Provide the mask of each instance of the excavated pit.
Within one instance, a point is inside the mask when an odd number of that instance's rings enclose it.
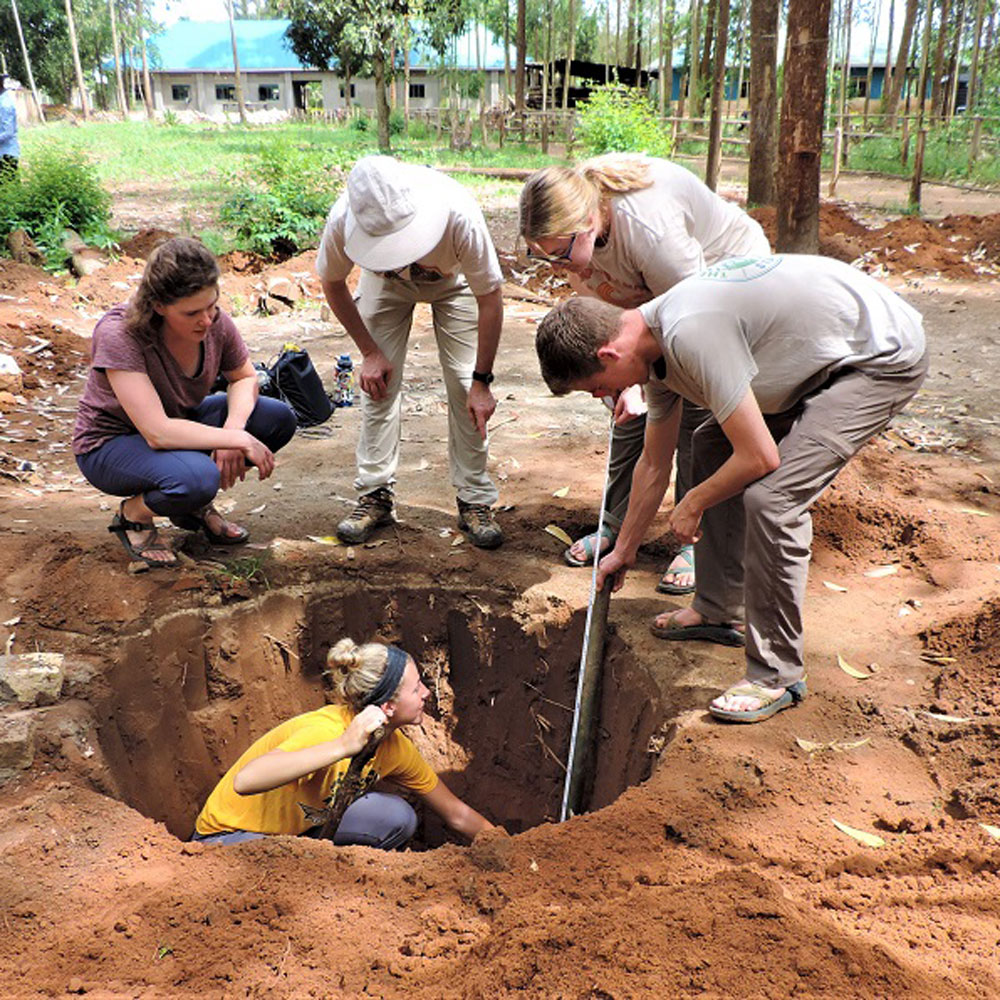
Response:
[[[496,592],[402,587],[369,582],[365,587],[273,591],[239,607],[179,611],[159,620],[147,631],[124,639],[107,676],[108,688],[95,706],[108,792],[166,826],[176,837],[189,837],[197,811],[218,779],[250,742],[285,718],[323,705],[329,689],[323,675],[328,648],[343,636],[397,642],[415,657],[431,693],[423,725],[406,731],[453,791],[512,833],[558,818],[585,617],[553,598],[499,610]],[[665,716],[656,685],[620,639],[609,632],[605,658],[605,682],[601,699],[597,762],[586,793],[591,809],[606,805],[649,775]],[[445,836],[434,816],[425,816],[418,842],[430,847],[441,843]]]

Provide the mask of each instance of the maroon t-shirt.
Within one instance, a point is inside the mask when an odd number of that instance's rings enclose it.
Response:
[[[191,413],[207,396],[219,373],[237,369],[249,358],[249,352],[232,319],[220,309],[203,342],[202,363],[194,376],[186,375],[160,338],[140,339],[127,331],[125,323],[127,305],[121,304],[112,308],[97,322],[92,339],[91,367],[85,388],[79,403],[72,444],[74,455],[86,454],[115,436],[138,433],[116,396],[106,375],[107,369],[146,373],[153,385],[169,418],[189,418]]]

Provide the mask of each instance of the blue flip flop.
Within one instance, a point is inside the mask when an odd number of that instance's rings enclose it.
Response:
[[[565,549],[563,557],[565,562],[572,567],[581,567],[593,565],[595,552],[594,548],[598,533],[596,531],[578,540],[583,544],[586,554],[585,560],[580,560],[571,554],[571,548]],[[607,525],[603,525],[601,531],[602,538],[607,539],[613,546],[617,538],[617,532]]]
[[[774,697],[760,686],[752,682],[744,681],[727,689],[723,696],[749,697],[757,699],[763,703],[760,708],[749,711],[737,711],[718,708],[710,703],[709,711],[712,716],[724,721],[738,723],[756,723],[764,720],[787,708],[794,707],[806,697],[807,691],[804,679],[786,687],[780,696]]]
[[[657,592],[678,596],[694,593],[696,588],[694,584],[683,586],[665,582],[663,578],[669,573],[688,572],[694,574],[695,570],[694,552],[693,545],[685,545],[678,550],[670,564],[679,559],[686,563],[686,569],[672,570],[668,567],[655,588]]]

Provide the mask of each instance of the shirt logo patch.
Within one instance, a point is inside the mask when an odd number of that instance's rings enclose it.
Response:
[[[737,257],[722,261],[700,272],[699,277],[713,281],[736,282],[743,282],[750,281],[763,276],[778,267],[783,258],[779,254],[760,258]]]

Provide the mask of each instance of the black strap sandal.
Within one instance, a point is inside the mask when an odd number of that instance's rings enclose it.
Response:
[[[250,532],[241,526],[238,535],[231,535],[212,531],[207,522],[206,515],[213,512],[226,523],[230,523],[215,509],[212,504],[198,511],[174,515],[170,517],[171,523],[183,530],[194,532],[202,531],[210,544],[216,546],[231,546],[245,543],[250,538]]]
[[[107,530],[118,537],[122,545],[133,560],[141,561],[152,567],[172,567],[177,565],[178,561],[171,547],[160,540],[155,525],[145,524],[128,519],[123,512],[125,500],[120,503],[119,512],[115,515]],[[148,541],[140,545],[135,545],[128,539],[127,531],[136,532],[152,532]],[[145,554],[149,552],[169,552],[173,557],[169,560],[154,559]]]

